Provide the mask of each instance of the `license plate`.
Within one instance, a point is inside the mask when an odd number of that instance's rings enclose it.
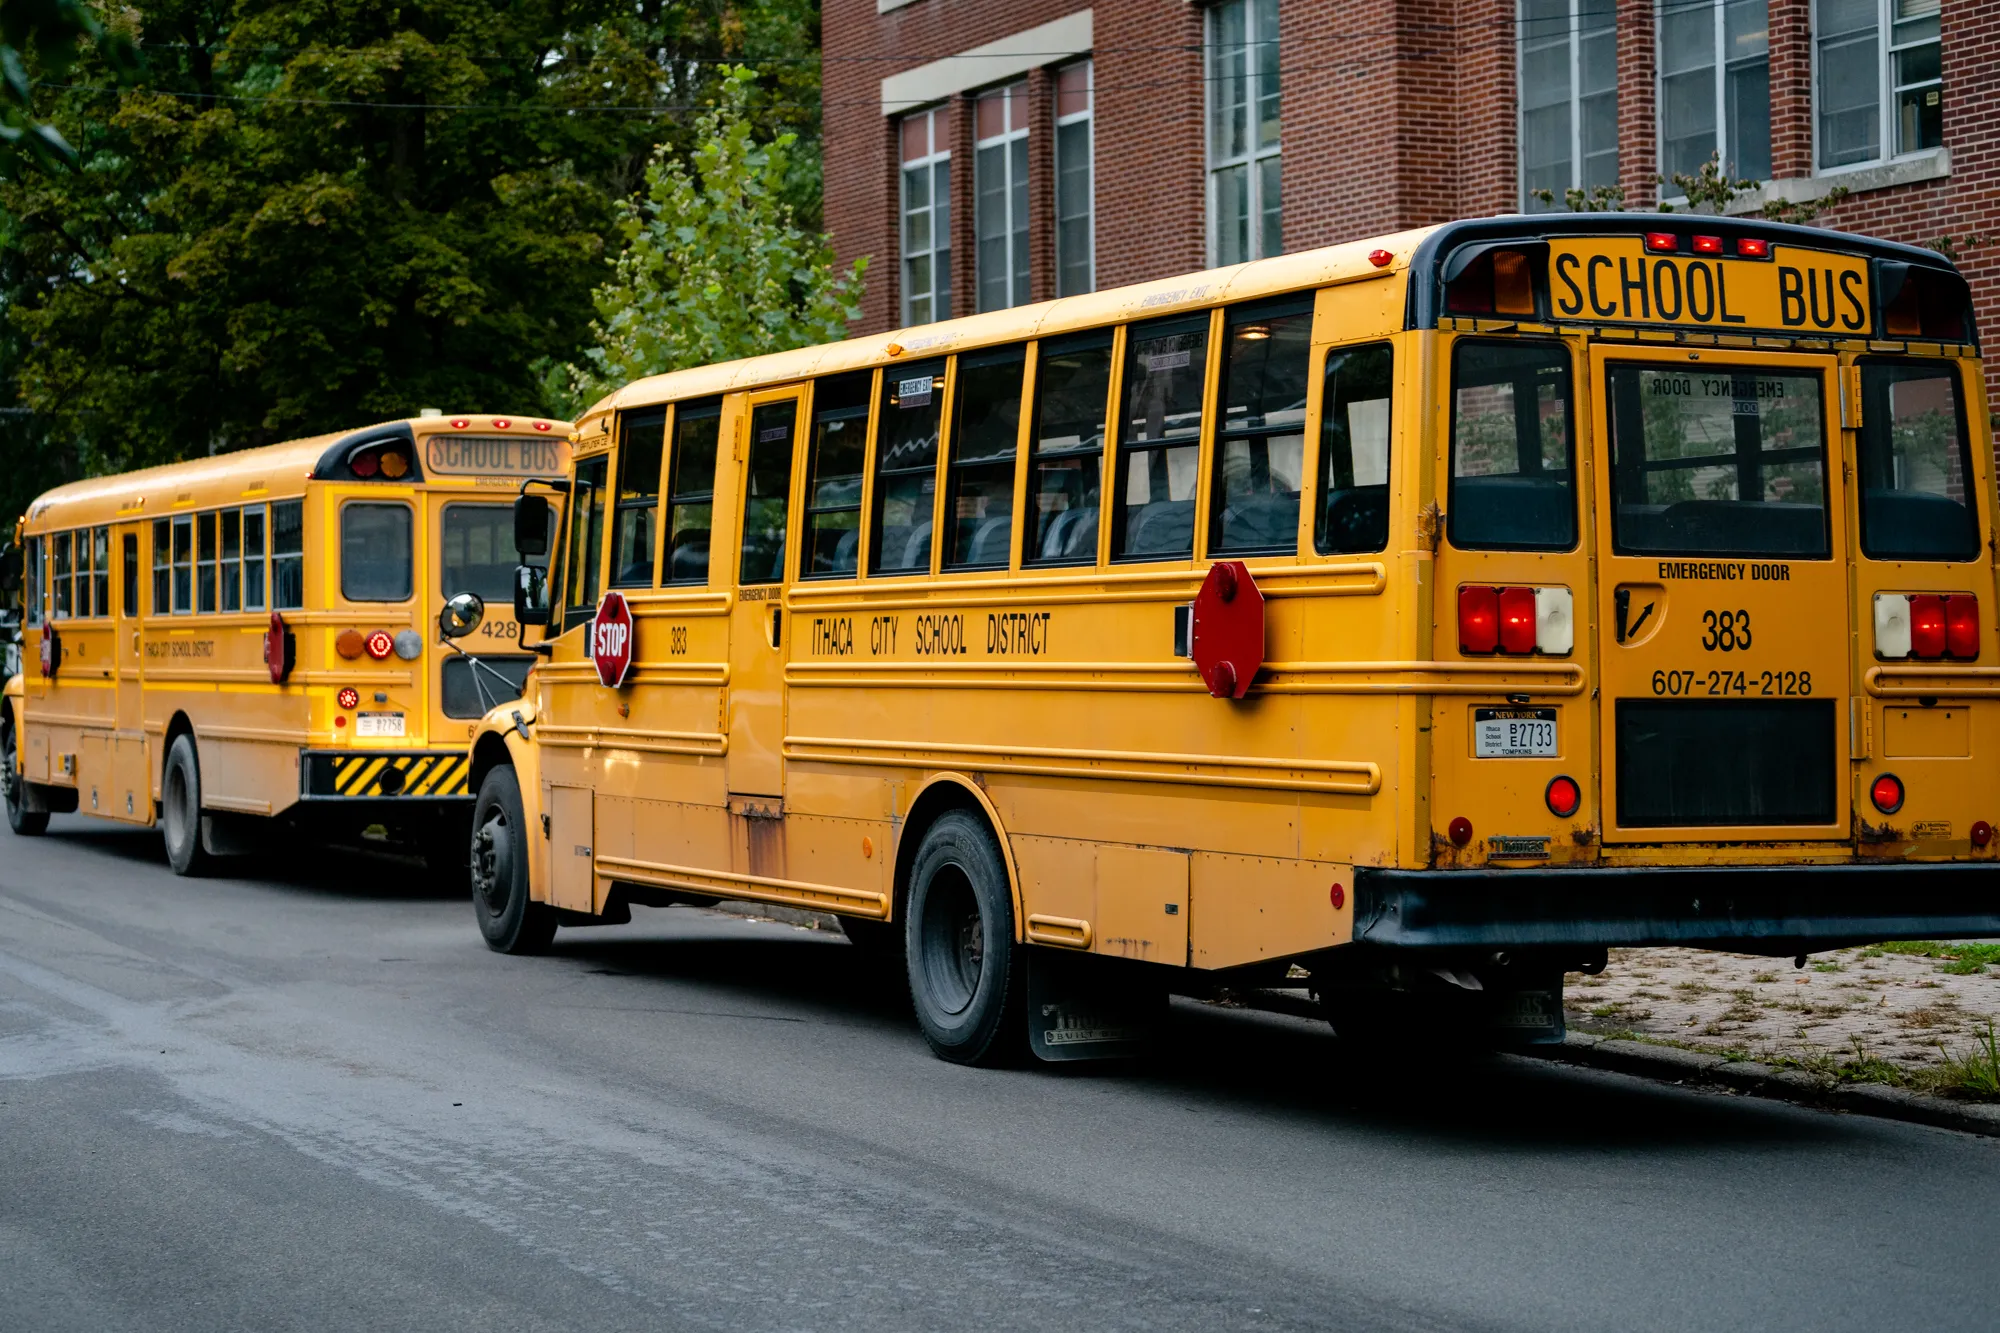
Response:
[[[381,737],[400,738],[405,735],[405,714],[398,712],[361,712],[356,715],[355,736],[360,737]]]
[[[1556,710],[1552,708],[1530,709],[1479,708],[1474,710],[1475,757],[1553,757],[1557,755]]]

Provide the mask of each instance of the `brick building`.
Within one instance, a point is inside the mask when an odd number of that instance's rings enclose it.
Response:
[[[1950,236],[1987,329],[2000,328],[2000,2],[1985,0],[1173,0],[824,0],[825,216],[841,258],[873,257],[860,331],[871,331],[1463,217],[1546,208],[1533,191],[1622,187],[1625,207],[1650,209],[1677,190],[1656,180],[1720,154],[1734,175],[1768,182],[1731,208],[1753,208],[1765,197],[1818,198],[1838,183],[1850,191],[1820,222],[1923,245]]]

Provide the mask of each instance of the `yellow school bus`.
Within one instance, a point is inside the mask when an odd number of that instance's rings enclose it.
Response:
[[[496,949],[543,947],[557,925],[626,919],[630,905],[736,897],[837,913],[858,941],[902,949],[919,1024],[947,1059],[1101,1054],[1126,1048],[1163,992],[1197,983],[1311,986],[1343,1034],[1365,1038],[1433,1019],[1503,1041],[1559,1038],[1564,973],[1602,968],[1608,947],[1686,944],[1790,956],[1876,938],[2000,935],[1993,445],[1966,283],[1940,255],[1828,231],[1710,217],[1595,215],[1474,220],[633,383],[579,423],[568,521],[553,571],[532,695],[488,718],[473,746],[476,914]]]
[[[467,646],[437,647],[431,619],[442,599],[466,591],[508,605],[517,564],[511,502],[527,478],[566,472],[570,423],[536,418],[429,416],[65,485],[36,498],[14,533],[23,568],[22,661],[0,712],[0,764],[10,825],[16,834],[44,833],[51,812],[76,811],[163,829],[169,861],[178,874],[198,873],[212,857],[264,843],[279,829],[333,836],[376,825],[464,874],[464,826],[471,802],[464,748],[478,717],[519,693],[534,656],[521,651],[519,626],[504,611],[489,618]]]

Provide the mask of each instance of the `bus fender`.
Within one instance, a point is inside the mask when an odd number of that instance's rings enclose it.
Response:
[[[1015,943],[1022,943],[1025,937],[1025,910],[1021,895],[1020,876],[1003,820],[981,785],[969,775],[948,771],[932,773],[913,795],[897,831],[896,866],[896,892],[900,903],[902,880],[917,848],[902,836],[909,826],[908,813],[915,813],[941,797],[954,801],[968,797],[984,815],[995,837],[1006,869],[1013,908]],[[944,787],[956,789],[949,794],[939,789]]]
[[[514,766],[521,796],[524,820],[530,832],[529,876],[531,901],[549,902],[547,842],[542,834],[542,810],[538,747],[532,741],[532,730],[539,713],[532,698],[525,698],[501,705],[481,719],[469,748],[468,790],[476,797],[487,773],[504,762]]]

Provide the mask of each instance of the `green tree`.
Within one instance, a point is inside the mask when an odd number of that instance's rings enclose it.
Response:
[[[592,294],[598,317],[591,327],[595,345],[560,372],[578,408],[630,380],[678,369],[840,339],[857,314],[866,258],[838,272],[830,238],[801,226],[784,187],[793,176],[798,137],[788,131],[760,141],[750,118],[756,76],[746,68],[733,68],[722,82],[717,102],[695,122],[696,148],[687,162],[663,150],[646,166],[644,191],[621,205],[620,232],[625,244],[610,279]]]

